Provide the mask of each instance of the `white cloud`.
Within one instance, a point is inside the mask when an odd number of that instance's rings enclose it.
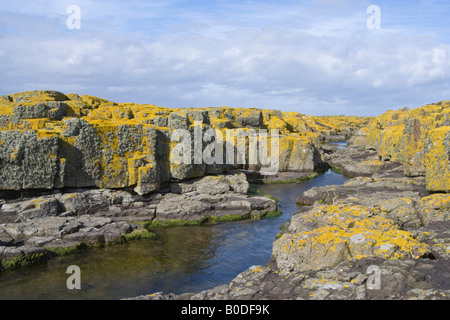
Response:
[[[267,3],[249,12],[238,9],[249,8],[238,4],[223,7],[224,12],[189,12],[187,7],[173,9],[170,3],[154,2],[151,11],[144,11],[147,2],[134,2],[141,11],[113,2],[107,7],[104,2],[91,2],[86,0],[80,3],[83,14],[81,31],[66,30],[64,15],[49,14],[34,6],[27,10],[11,8],[0,14],[0,48],[2,78],[0,82],[1,94],[36,89],[48,89],[97,95],[111,100],[155,104],[163,106],[248,106],[297,111],[309,114],[378,114],[389,108],[423,104],[448,99],[450,63],[450,46],[424,34],[409,33],[407,29],[391,29],[387,27],[375,31],[367,30],[366,21],[365,2],[350,0],[343,6],[331,6],[336,2],[320,1],[323,7],[293,7]],[[134,24],[133,15],[153,26],[164,14],[173,13],[171,23],[149,31]],[[53,12],[60,12],[66,3],[62,2]],[[363,10],[348,9],[354,6]]]

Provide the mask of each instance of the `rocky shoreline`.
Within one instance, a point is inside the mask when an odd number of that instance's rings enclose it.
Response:
[[[66,94],[50,90],[36,90],[0,96],[0,270],[15,268],[57,255],[70,253],[91,246],[99,246],[154,236],[149,228],[177,224],[200,224],[210,222],[254,219],[281,214],[274,200],[249,194],[247,176],[236,169],[259,171],[271,165],[277,165],[279,173],[277,177],[262,177],[263,182],[284,182],[287,176],[297,181],[311,178],[326,167],[321,148],[322,141],[347,138],[362,125],[367,125],[369,118],[336,116],[318,118],[297,113],[251,108],[214,107],[210,108],[168,108],[130,103],[117,103],[88,95]],[[254,163],[229,163],[228,157],[249,156],[250,135],[270,130],[278,132],[279,152],[272,154],[268,150]],[[207,135],[227,137],[226,144],[210,143]],[[214,154],[214,163],[203,161],[198,164],[197,153],[204,157],[207,150],[210,158]],[[178,162],[180,154],[188,157],[187,161]],[[258,136],[260,149],[264,138]],[[228,140],[228,133],[232,133],[232,139]]]
[[[183,108],[174,109],[129,103],[117,103],[91,96],[40,90],[0,96],[0,270],[12,269],[94,246],[102,246],[155,236],[152,227],[180,224],[186,225],[259,218],[280,214],[275,200],[249,194],[249,183],[272,183],[297,182],[312,178],[329,167],[351,178],[345,185],[313,188],[297,196],[298,211],[274,240],[271,260],[264,266],[255,266],[240,274],[229,284],[198,293],[175,294],[153,293],[133,299],[449,299],[450,149],[450,101],[445,101],[415,109],[390,110],[376,118],[338,116],[316,117],[293,112],[247,108],[214,107],[193,109]],[[250,163],[250,140],[266,147],[258,161]],[[278,132],[279,148],[267,150],[267,136],[267,130]],[[323,143],[348,139],[350,147],[337,151]],[[223,144],[215,143],[218,136],[227,137],[228,130],[242,133]],[[274,165],[279,170],[276,176],[257,174]],[[230,165],[223,150],[234,159],[243,158]],[[177,162],[181,153],[194,161]],[[198,162],[198,154],[205,156],[205,151],[209,162]],[[184,134],[181,144],[180,132]]]
[[[432,193],[427,191],[424,177],[409,177],[404,174],[402,165],[388,161],[376,166],[371,164],[378,159],[376,151],[360,146],[351,146],[328,156],[330,164],[353,178],[343,185],[312,188],[298,197],[299,209],[274,242],[271,260],[264,266],[253,266],[239,275],[228,284],[196,293],[175,294],[159,292],[132,298],[139,300],[215,300],[303,299],[310,300],[371,300],[431,299],[446,300],[450,298],[450,194]]]
[[[93,189],[55,190],[50,194],[35,197],[4,200],[0,209],[0,251],[1,269],[11,269],[37,262],[52,256],[71,253],[92,246],[100,246],[156,236],[150,229],[159,226],[182,225],[196,225],[206,223],[247,219],[258,219],[279,214],[275,200],[263,197],[248,195],[249,184],[244,173],[233,173],[228,175],[211,176],[179,182],[170,183],[167,189],[144,196],[126,190]]]

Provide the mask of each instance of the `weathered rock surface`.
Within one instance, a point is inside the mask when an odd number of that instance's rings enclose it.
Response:
[[[280,172],[294,172],[303,176],[326,167],[320,145],[323,140],[343,139],[368,122],[369,118],[359,117],[313,117],[300,114],[250,108],[227,108],[173,109],[128,103],[117,103],[91,96],[37,90],[2,96],[0,100],[0,237],[0,246],[8,248],[0,258],[4,267],[31,262],[31,257],[45,257],[53,247],[58,252],[84,245],[122,241],[124,236],[143,229],[136,222],[151,224],[162,224],[174,221],[185,223],[198,223],[231,219],[258,218],[277,212],[276,203],[270,199],[247,196],[248,183],[243,175],[229,175],[230,170],[237,167],[260,170],[267,166],[273,167]],[[260,159],[255,163],[249,163],[249,138],[251,134],[273,130],[279,131],[279,152],[274,163],[266,163]],[[219,134],[226,138],[226,129],[237,129],[237,138],[222,145],[224,150],[231,146],[236,161],[240,141],[244,141],[244,163],[225,164],[228,153],[214,149],[214,163],[196,162],[195,147],[200,146],[203,152],[209,146],[209,142]],[[177,163],[174,152],[182,141],[176,136],[181,132],[187,140],[182,149],[191,161]],[[267,155],[272,159],[271,143]],[[8,262],[9,257],[14,257],[14,262]],[[200,141],[195,137],[200,132]]]
[[[341,186],[330,186],[313,188],[300,195],[297,201],[302,205],[274,242],[271,259],[266,266],[254,266],[243,272],[228,284],[200,292],[177,295],[159,292],[133,299],[316,299],[345,300],[372,299],[449,299],[450,287],[450,234],[449,229],[450,205],[450,193],[430,193],[426,177],[406,175],[402,164],[385,159],[381,161],[376,151],[364,146],[353,146],[331,154],[326,158],[333,165],[353,178]]]
[[[34,198],[5,200],[0,207],[0,247],[8,247],[4,254],[0,254],[0,260],[4,268],[20,265],[25,261],[30,262],[35,255],[33,248],[43,257],[55,252],[63,252],[85,246],[112,243],[142,236],[148,237],[150,233],[142,228],[142,224],[149,226],[165,225],[173,223],[182,224],[202,223],[210,221],[223,221],[239,219],[256,219],[277,212],[277,205],[275,201],[267,198],[246,195],[249,185],[243,172],[231,175],[210,176],[181,182],[172,182],[166,192],[142,196],[123,190],[95,189],[84,189],[66,190],[62,193],[55,190],[53,193]]]
[[[402,164],[389,161],[381,161],[375,149],[366,148],[366,146],[349,146],[349,147],[342,149],[327,155],[325,159],[331,167],[349,177],[356,177],[360,176],[367,177],[375,176],[392,177],[403,177],[404,175]]]
[[[449,300],[450,287],[447,280],[450,275],[449,263],[429,259],[418,260],[385,260],[369,258],[364,259],[347,261],[329,269],[317,271],[293,272],[284,272],[269,266],[254,266],[235,277],[230,283],[197,293],[175,294],[167,294],[159,292],[132,298],[138,300],[400,300]]]
[[[297,200],[298,204],[305,205],[284,229],[283,235],[274,242],[273,259],[278,268],[287,272],[303,272],[307,270],[328,270],[347,261],[354,261],[365,258],[388,260],[382,265],[392,261],[407,261],[412,264],[423,259],[432,261],[440,266],[437,270],[443,274],[442,282],[448,291],[450,284],[447,270],[441,266],[448,263],[450,251],[450,239],[447,226],[450,213],[448,205],[450,194],[429,194],[429,185],[425,177],[410,177],[400,163],[385,160],[380,161],[376,152],[357,146],[338,151],[329,157],[330,163],[350,176],[354,177],[341,186],[330,186],[310,189],[302,194]],[[445,291],[435,296],[429,296],[433,291],[419,287],[410,290],[401,295],[394,295],[390,298],[417,299],[447,299]],[[379,164],[371,166],[370,161]],[[435,289],[440,285],[430,285]]]
[[[298,197],[297,202],[300,205],[312,205],[317,202],[322,203],[332,203],[340,200],[344,200],[348,199],[354,203],[372,205],[379,204],[393,198],[405,197],[412,198],[428,195],[424,184],[425,180],[422,178],[384,178],[358,177],[348,181],[340,186],[331,186],[312,188],[306,191]]]
[[[404,108],[396,111],[391,110],[375,118],[368,127],[367,134],[367,144],[374,148],[382,161],[386,160],[402,164],[406,176],[425,176],[427,190],[434,192],[449,192],[450,166],[449,160],[450,140],[450,101],[443,101],[413,109]]]
[[[444,126],[437,129],[431,130],[428,135],[428,137],[425,142],[425,147],[419,159],[425,159],[421,164],[425,172],[427,189],[434,192],[450,192],[450,126]],[[413,158],[414,161],[417,158]]]
[[[287,271],[305,271],[311,269],[317,270],[333,267],[342,262],[353,258],[372,257],[381,257],[387,259],[417,259],[431,256],[431,248],[413,238],[412,234],[404,230],[391,219],[385,216],[378,209],[364,206],[343,204],[341,205],[326,205],[318,206],[305,213],[300,213],[291,220],[288,231],[275,241],[273,249],[273,255],[279,269]]]
[[[348,146],[363,146],[367,145],[367,131],[368,131],[367,127],[365,127],[358,130],[352,134],[352,135],[348,140]]]
[[[274,242],[272,258],[265,267],[255,266],[240,274],[229,284],[201,292],[179,295],[156,293],[140,299],[448,299],[450,287],[449,267],[450,243],[448,228],[450,211],[450,103],[446,101],[410,110],[389,111],[375,119],[352,117],[313,117],[291,112],[245,108],[168,109],[150,105],[120,104],[87,95],[65,94],[54,91],[32,91],[0,97],[0,268],[12,268],[91,245],[113,243],[152,235],[147,227],[172,222],[193,223],[260,217],[277,210],[275,202],[266,198],[248,196],[245,175],[225,175],[233,168],[256,170],[264,169],[264,162],[250,163],[247,151],[243,162],[224,166],[226,154],[214,151],[214,163],[176,163],[173,151],[179,151],[179,133],[185,133],[187,155],[191,157],[197,143],[204,149],[211,140],[228,129],[238,129],[245,136],[224,144],[234,151],[240,150],[239,140],[248,148],[251,134],[263,130],[278,130],[280,134],[276,167],[279,172],[309,173],[322,170],[329,165],[354,178],[342,186],[314,188],[299,196],[298,202],[303,205]],[[334,153],[321,146],[322,142],[350,139],[350,147]],[[197,140],[194,134],[199,133],[212,139]]]
[[[249,108],[225,108],[173,109],[128,103],[117,103],[90,96],[38,90],[2,96],[0,100],[0,190],[18,190],[95,187],[100,188],[133,188],[136,193],[142,195],[163,189],[174,179],[182,180],[202,177],[206,175],[224,173],[230,168],[254,166],[258,170],[265,167],[274,167],[279,171],[319,171],[325,165],[320,147],[320,141],[333,136],[346,136],[368,122],[368,117],[313,117],[295,113]],[[249,134],[265,132],[269,134],[274,130],[279,132],[279,154],[267,163],[262,152],[256,161],[249,162]],[[225,141],[217,149],[223,151],[223,157],[214,149],[214,163],[198,162],[190,154],[198,145],[204,152],[214,138],[220,134]],[[227,129],[239,131],[246,137],[247,143],[244,147],[244,165],[237,160],[227,165],[226,147],[230,146],[235,158],[239,148],[240,138],[227,141]],[[173,160],[182,141],[189,159],[180,164]],[[200,140],[195,137],[198,132]]]

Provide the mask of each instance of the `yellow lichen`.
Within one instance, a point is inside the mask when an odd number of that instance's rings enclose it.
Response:
[[[381,215],[377,209],[360,206],[330,205],[318,206],[301,216],[303,220],[316,223],[319,227],[311,231],[303,231],[285,234],[278,239],[276,243],[281,243],[281,249],[289,255],[300,256],[303,263],[300,267],[303,271],[311,266],[317,269],[331,266],[330,263],[337,262],[341,259],[362,258],[372,256],[378,256],[390,259],[419,258],[429,252],[429,246],[416,240],[411,233],[400,229],[392,220]]]

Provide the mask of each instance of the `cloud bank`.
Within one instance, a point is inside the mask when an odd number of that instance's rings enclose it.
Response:
[[[167,107],[238,106],[277,109],[315,115],[336,114],[359,115],[377,115],[389,109],[418,106],[450,98],[450,38],[444,22],[449,10],[445,6],[433,1],[410,3],[407,8],[382,1],[378,4],[381,10],[381,30],[368,30],[366,22],[370,15],[365,11],[371,3],[356,0],[334,1],[161,1],[85,1],[16,1],[4,6],[0,14],[0,95],[27,90],[52,89],[68,93],[91,94],[118,102],[149,103]],[[81,10],[80,30],[68,30],[66,8],[76,4]]]

